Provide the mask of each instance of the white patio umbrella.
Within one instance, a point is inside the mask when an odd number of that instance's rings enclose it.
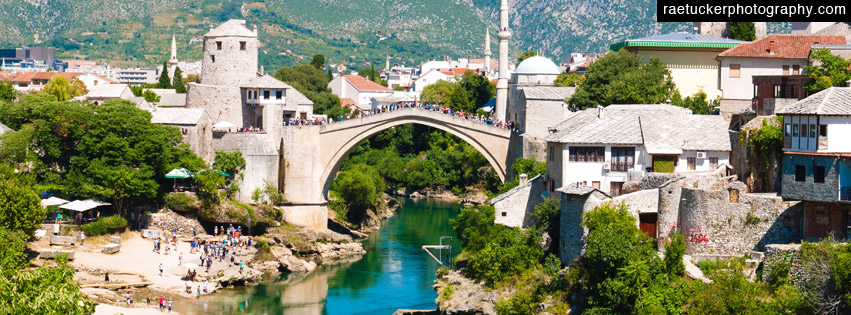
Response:
[[[55,206],[61,205],[69,203],[69,201],[59,198],[55,197],[50,197],[50,198],[42,200],[41,201],[41,205],[46,208],[46,207]]]
[[[59,208],[73,211],[82,212],[90,210],[98,206],[89,200],[84,201],[82,200],[76,200],[71,202],[70,202],[60,206]]]
[[[218,129],[226,129],[235,127],[237,126],[227,121],[222,121],[218,123],[217,122],[214,126],[213,124],[213,128]]]

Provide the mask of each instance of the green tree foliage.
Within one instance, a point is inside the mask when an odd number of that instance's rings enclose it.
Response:
[[[283,67],[277,70],[274,77],[293,86],[297,90],[309,99],[314,102],[314,113],[319,114],[325,114],[332,118],[347,114],[349,109],[340,107],[340,98],[333,94],[328,87],[329,80],[321,70],[309,65],[297,65],[292,68]]]
[[[172,87],[171,80],[169,76],[168,69],[168,65],[167,61],[164,61],[162,66],[162,70],[160,74],[159,80],[158,82],[159,88],[167,89]]]
[[[320,69],[324,67],[325,63],[325,57],[321,54],[315,54],[312,59],[310,63],[310,65],[311,65],[317,69]]]
[[[449,107],[456,111],[462,111],[470,113],[474,113],[494,97],[496,93],[495,85],[484,77],[471,71],[467,71],[462,77],[460,81],[456,83],[445,81],[439,81],[426,87],[421,95],[421,100],[426,103],[439,104]]]
[[[125,231],[128,223],[126,219],[120,216],[114,215],[115,216],[103,217],[98,220],[97,221],[79,226],[80,230],[85,232],[86,236],[96,236]]]
[[[716,108],[720,108],[720,97],[713,100],[707,100],[707,95],[705,92],[701,91],[692,96],[688,96],[684,98],[680,97],[679,91],[675,91],[672,97],[672,105],[678,106],[690,109],[694,114],[703,115],[709,115],[715,112]]]
[[[30,236],[22,231],[18,230],[9,230],[5,228],[0,228],[0,277],[9,277],[19,270],[25,268],[28,264],[26,252],[24,252],[26,248],[26,241]]]
[[[585,80],[585,76],[580,75],[575,73],[571,74],[563,73],[558,76],[554,82],[553,85],[557,87],[575,87],[581,85]]]
[[[683,263],[683,256],[685,255],[686,247],[684,235],[678,230],[674,230],[669,235],[668,241],[665,245],[665,256],[664,260],[667,271],[669,274],[677,276],[683,276],[685,272],[685,266]]]
[[[386,81],[381,80],[380,71],[376,70],[374,64],[369,68],[363,68],[358,70],[358,75],[366,78],[371,81],[387,86]]]
[[[524,52],[520,54],[517,58],[516,66],[517,65],[518,65],[527,59],[538,55],[538,52],[536,51],[524,51]]]
[[[238,150],[233,152],[215,151],[214,166],[219,170],[228,173],[236,178],[240,172],[244,169],[246,163],[241,151]]]
[[[70,82],[71,86],[71,93],[74,97],[78,96],[82,96],[88,94],[88,90],[84,83],[80,80],[76,78],[75,78]]]
[[[553,242],[549,247],[548,253],[556,254],[556,251],[559,247],[558,241],[560,237],[560,227],[561,207],[559,198],[552,196],[550,196],[537,205],[536,205],[532,214],[532,218],[535,222],[534,226],[540,231],[548,234]]]
[[[586,80],[577,88],[576,92],[568,101],[572,109],[579,110],[597,106],[607,106],[613,104],[647,104],[662,103],[673,95],[675,87],[666,64],[656,57],[651,57],[648,63],[642,65],[638,56],[622,48],[619,52],[611,52],[602,57],[591,65],[585,75]]]
[[[467,112],[474,112],[482,107],[496,95],[496,89],[495,84],[491,82],[485,77],[472,71],[467,70],[464,74],[458,84],[463,89],[467,92],[470,102],[473,107]]]
[[[470,112],[474,111],[473,104],[470,100],[470,96],[464,88],[459,85],[455,84],[453,90],[450,94],[446,104],[443,105],[450,107],[452,110],[457,111]]]
[[[32,235],[40,222],[46,218],[46,210],[42,207],[37,193],[30,187],[18,181],[8,180],[0,180],[0,229],[5,229],[15,231],[21,231],[28,235]]]
[[[354,222],[358,223],[362,221],[367,210],[381,200],[385,187],[385,181],[376,169],[371,166],[364,164],[356,164],[346,170],[339,173],[331,188],[342,200],[346,205],[348,209],[347,215],[350,222]]]
[[[205,209],[209,209],[214,205],[218,204],[225,195],[220,193],[219,189],[225,187],[226,181],[219,171],[211,169],[204,169],[196,174],[196,181],[198,184],[198,190],[197,194]]]
[[[851,61],[844,59],[843,57],[832,54],[829,49],[814,49],[811,53],[810,57],[811,63],[804,68],[809,77],[807,82],[803,85],[803,90],[811,95],[830,87],[838,87],[845,86],[846,82],[851,78]]]
[[[333,81],[333,74],[330,67],[329,67],[326,72],[326,79],[330,82],[332,79]]]
[[[10,80],[0,80],[0,100],[7,101],[13,101],[17,98],[17,94],[18,94]]]
[[[496,189],[494,195],[499,195],[518,186],[519,184],[519,175],[526,174],[528,179],[531,179],[539,175],[543,175],[547,173],[547,167],[546,162],[539,162],[534,156],[529,158],[517,158],[512,165],[512,169],[515,177],[511,180],[506,179],[506,181]]]
[[[156,103],[160,101],[161,97],[157,94],[149,89],[142,86],[132,86],[131,84],[130,88],[134,95],[138,97],[144,97],[147,102],[152,103]]]
[[[781,126],[783,125],[783,117],[778,115],[776,124],[769,124],[768,120],[764,119],[761,126],[757,129],[748,129],[741,133],[740,138],[740,142],[746,143],[749,150],[755,157],[749,161],[758,163],[766,168],[769,168],[773,159],[778,160],[782,157],[783,147],[783,131]]]
[[[754,22],[729,22],[730,34],[730,38],[738,40],[747,41],[752,41],[756,39],[756,31]]]
[[[186,84],[184,81],[182,71],[179,67],[175,67],[175,69],[173,75],[173,86],[175,89],[177,94],[178,93],[187,93]]]
[[[438,104],[448,104],[450,101],[450,96],[456,89],[455,84],[451,82],[441,80],[425,87],[421,95],[421,99],[423,103]]]
[[[59,101],[66,101],[76,96],[85,95],[85,88],[81,89],[79,87],[80,82],[76,87],[70,82],[62,76],[56,75],[50,79],[48,83],[44,86],[44,92],[54,95]]]

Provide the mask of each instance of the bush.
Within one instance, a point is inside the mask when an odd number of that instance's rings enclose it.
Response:
[[[84,232],[88,236],[93,236],[104,235],[119,232],[123,232],[127,226],[127,220],[119,216],[115,215],[113,216],[100,218],[99,220],[91,223],[80,226],[79,229]]]
[[[165,203],[168,208],[175,211],[186,212],[194,212],[200,209],[200,205],[197,198],[193,194],[179,193],[170,193],[172,194],[167,194],[164,198]]]
[[[674,230],[670,235],[669,241],[665,246],[665,256],[664,260],[668,273],[673,276],[683,276],[685,272],[685,266],[683,262],[683,257],[686,251],[684,235],[677,230]]]

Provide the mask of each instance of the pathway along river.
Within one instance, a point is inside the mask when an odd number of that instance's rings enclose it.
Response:
[[[400,199],[403,207],[398,214],[384,222],[380,231],[371,234],[363,243],[368,253],[355,262],[322,266],[316,271],[306,276],[287,274],[275,279],[270,279],[259,285],[227,290],[206,298],[181,300],[176,306],[176,311],[182,314],[293,314],[297,315],[330,314],[361,314],[378,315],[391,314],[398,309],[435,309],[436,294],[432,286],[439,265],[421,249],[421,245],[437,245],[441,236],[453,236],[454,255],[459,248],[448,221],[459,213],[460,205],[428,199]]]

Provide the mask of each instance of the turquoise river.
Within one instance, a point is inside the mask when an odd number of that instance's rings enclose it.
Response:
[[[401,211],[383,223],[380,231],[372,233],[363,243],[367,254],[352,262],[322,266],[316,271],[307,275],[285,274],[278,278],[268,279],[259,285],[227,290],[206,298],[180,301],[175,310],[182,314],[292,314],[296,315],[331,314],[365,314],[374,315],[391,314],[398,309],[434,309],[437,295],[432,287],[439,264],[422,250],[421,246],[438,244],[441,236],[455,236],[448,222],[459,213],[460,205],[433,200],[400,199],[402,206]],[[453,249],[457,252],[458,246],[453,237]]]

